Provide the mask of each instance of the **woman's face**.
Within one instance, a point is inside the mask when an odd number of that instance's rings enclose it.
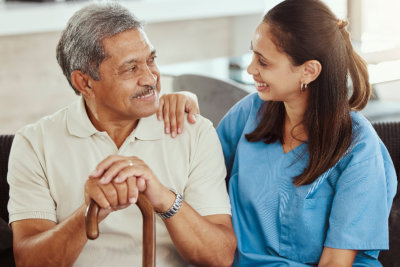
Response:
[[[269,24],[262,22],[257,28],[252,43],[253,58],[247,70],[249,74],[253,76],[256,88],[261,99],[271,101],[282,101],[287,103],[300,100],[307,96],[307,92],[301,92],[301,80],[304,68],[301,66],[294,66],[286,53],[279,51],[273,42]]]

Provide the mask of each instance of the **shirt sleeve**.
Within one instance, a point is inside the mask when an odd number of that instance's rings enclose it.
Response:
[[[14,138],[9,159],[8,175],[7,179],[10,186],[10,197],[8,207],[10,222],[26,219],[47,219],[56,222],[56,218],[55,203],[51,196],[47,179],[42,165],[40,161],[37,149],[35,150],[31,142],[24,136],[20,133],[17,133]]]
[[[215,129],[212,126],[211,122],[200,117],[198,121],[200,125],[196,140],[195,149],[190,164],[189,178],[184,193],[185,201],[203,216],[215,214],[231,214],[230,203],[225,182],[226,172],[222,151]]]
[[[379,256],[377,251],[372,250],[388,249],[388,219],[393,198],[395,192],[392,188],[396,188],[396,176],[394,168],[386,149],[382,153],[376,152],[375,155],[357,163],[352,164],[343,171],[337,182],[335,189],[335,195],[333,199],[327,235],[324,246],[344,249],[367,250],[371,250],[368,254],[375,257]]]

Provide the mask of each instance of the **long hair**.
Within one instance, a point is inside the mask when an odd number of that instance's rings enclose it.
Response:
[[[264,16],[263,23],[269,23],[274,44],[279,50],[287,54],[291,60],[293,65],[298,66],[309,60],[318,60],[322,66],[321,74],[308,85],[309,95],[307,108],[302,122],[308,135],[307,141],[309,156],[308,164],[302,173],[294,178],[294,184],[298,186],[311,183],[336,163],[345,153],[353,141],[351,110],[360,110],[366,106],[371,92],[366,63],[354,50],[350,41],[350,36],[345,28],[347,22],[338,20],[328,7],[319,0],[286,0],[277,5]],[[283,133],[285,117],[285,108],[283,102],[269,101],[261,108],[262,116],[258,125],[252,133],[246,135],[247,140],[252,142],[263,141],[268,144],[277,141],[283,142]],[[348,86],[348,72],[352,81],[352,90]]]
[[[96,3],[87,6],[78,11],[72,16],[63,32],[56,49],[56,54],[57,60],[61,68],[69,83],[77,95],[81,94],[73,85],[71,79],[71,75],[74,70],[79,70],[89,75],[96,80],[100,80],[98,68],[101,63],[107,56],[102,43],[103,39],[110,37],[122,32],[132,29],[142,29],[142,23],[133,15],[127,9],[116,3]]]

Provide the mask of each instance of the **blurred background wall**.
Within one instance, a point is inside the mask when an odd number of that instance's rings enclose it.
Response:
[[[63,0],[47,1],[12,1],[0,0],[0,134],[13,133],[22,126],[34,122],[44,115],[50,114],[69,103],[76,98],[61,71],[55,59],[55,48],[62,30],[70,16],[77,10],[88,3],[88,1],[67,1]],[[266,11],[280,1],[274,0],[133,0],[120,2],[147,23],[145,29],[158,54],[158,62],[160,66],[223,57],[235,57],[249,52],[249,45],[255,28]],[[399,62],[400,58],[400,24],[396,14],[390,16],[389,10],[400,10],[400,1],[394,0],[375,1],[371,0],[326,0],[340,18],[349,18],[354,41],[358,48],[371,63],[371,68],[375,67],[373,80],[385,82],[396,82],[400,77]],[[385,98],[400,101],[400,86],[390,86],[379,94]],[[162,76],[163,91],[169,91],[171,78]]]

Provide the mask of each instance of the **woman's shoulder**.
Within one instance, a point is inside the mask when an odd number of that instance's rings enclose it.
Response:
[[[259,109],[264,101],[260,98],[256,92],[250,94],[243,98],[239,101],[231,108],[227,114],[227,116],[238,116],[238,114],[243,115],[248,115],[253,113],[257,113]]]
[[[353,123],[353,142],[350,148],[351,152],[350,152],[352,164],[355,164],[367,160],[371,158],[377,157],[386,161],[391,158],[388,151],[376,132],[370,121],[368,121],[360,112],[356,112],[352,111],[351,115]]]

